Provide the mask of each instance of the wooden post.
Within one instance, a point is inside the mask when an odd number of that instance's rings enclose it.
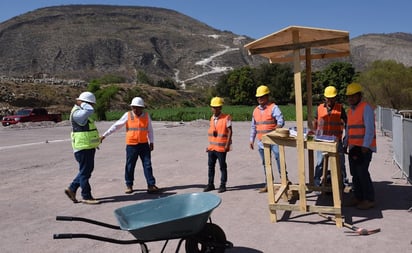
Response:
[[[294,65],[294,75],[295,97],[296,109],[297,131],[297,135],[296,139],[297,143],[298,170],[299,186],[299,196],[300,210],[305,212],[307,211],[306,204],[306,187],[305,172],[304,149],[303,121],[303,113],[302,109],[303,107],[302,98],[301,79],[300,56],[300,49],[296,49],[293,51]],[[292,32],[292,39],[294,44],[299,44],[299,31],[296,30]]]

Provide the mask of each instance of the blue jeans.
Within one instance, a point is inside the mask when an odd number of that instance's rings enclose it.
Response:
[[[139,155],[141,160],[147,184],[147,186],[155,185],[155,178],[153,177],[153,173],[151,161],[151,152],[150,147],[148,143],[142,143],[135,145],[126,145],[126,155],[125,176],[125,180],[126,186],[131,187],[133,186],[135,168]]]
[[[356,160],[349,154],[349,160],[350,172],[352,176],[352,180],[354,195],[358,200],[365,200],[374,201],[375,197],[374,188],[370,174],[368,170],[370,162],[372,158],[372,151],[368,151],[370,152],[360,154],[362,155],[361,160]],[[355,157],[358,158],[360,157]]]
[[[208,151],[208,184],[213,186],[214,182],[215,170],[216,161],[218,160],[220,168],[221,173],[220,184],[221,185],[225,186],[227,181],[227,167],[226,158],[227,152]]]
[[[75,158],[79,165],[79,171],[77,175],[73,180],[69,187],[70,191],[76,192],[79,187],[81,188],[81,195],[83,199],[92,199],[91,188],[90,183],[89,185],[89,180],[94,169],[95,149],[88,149],[84,150],[81,150],[74,153]]]
[[[323,171],[323,166],[324,158],[323,153],[322,151],[318,151],[316,152],[317,158],[317,163],[315,169],[314,178],[314,182],[315,186],[320,186],[321,182],[321,178]],[[345,162],[345,157],[342,142],[339,142],[338,145],[339,160],[342,177],[344,183],[347,179],[346,169]]]
[[[278,170],[280,176],[281,173],[280,170],[279,148],[278,145],[270,145],[272,153],[274,154]],[[264,148],[261,148],[259,145],[258,151],[260,155],[262,162],[265,178],[265,184],[266,182],[266,170],[264,154]]]

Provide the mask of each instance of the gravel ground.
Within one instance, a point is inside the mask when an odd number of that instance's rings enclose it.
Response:
[[[0,158],[0,203],[1,220],[0,253],[17,252],[141,252],[139,244],[122,245],[86,239],[53,240],[53,233],[86,233],[118,239],[129,240],[134,238],[129,232],[114,230],[81,222],[64,222],[55,220],[56,215],[64,215],[88,218],[117,225],[117,221],[112,212],[117,208],[157,198],[183,193],[201,192],[207,181],[207,157],[206,152],[208,122],[200,120],[191,122],[154,122],[155,134],[155,148],[152,159],[157,185],[165,190],[160,195],[146,195],[142,169],[139,163],[136,168],[135,181],[136,192],[129,195],[124,194],[123,174],[125,157],[124,132],[119,132],[107,138],[96,153],[96,164],[91,181],[93,193],[102,203],[98,205],[73,204],[63,193],[77,171],[69,140],[70,127],[68,122],[40,124],[31,124],[0,128]],[[374,155],[371,166],[371,174],[376,187],[377,205],[374,209],[366,211],[343,207],[343,212],[346,222],[370,229],[381,228],[382,232],[367,236],[355,236],[346,228],[340,228],[316,214],[296,212],[278,212],[279,222],[270,223],[266,194],[257,193],[263,182],[263,171],[258,153],[248,149],[249,122],[233,122],[233,149],[228,155],[228,191],[219,195],[223,202],[212,212],[212,220],[223,229],[227,238],[235,246],[226,252],[252,253],[267,252],[386,252],[412,252],[412,212],[407,211],[412,205],[412,188],[401,175],[398,168],[393,164],[391,139],[378,133],[378,153]],[[289,178],[297,183],[296,154],[294,149],[286,148]],[[321,203],[331,202],[330,196],[308,195],[308,200]],[[147,243],[151,252],[160,252],[164,241]],[[178,241],[173,239],[167,246],[165,252],[174,252]],[[110,126],[112,122],[98,122],[97,126],[102,133]],[[287,122],[287,126],[293,126],[294,122]],[[217,169],[217,178],[221,175]]]

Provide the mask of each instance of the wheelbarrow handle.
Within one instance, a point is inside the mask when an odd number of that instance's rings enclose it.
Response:
[[[77,234],[65,233],[63,234],[55,234],[53,235],[53,239],[65,239],[82,238],[86,238],[94,240],[102,241],[107,242],[118,244],[135,244],[139,243],[140,244],[144,244],[144,241],[136,240],[118,240],[116,239],[99,236],[94,235],[90,234]]]
[[[118,226],[94,220],[80,217],[64,216],[56,216],[56,220],[61,221],[80,221],[97,225],[113,229],[120,230],[121,230],[120,226]]]
[[[61,221],[73,221],[73,218],[75,217],[67,216],[56,216],[56,220]]]

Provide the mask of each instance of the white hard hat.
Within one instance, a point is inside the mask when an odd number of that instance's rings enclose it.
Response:
[[[96,103],[96,99],[93,93],[86,91],[88,92],[82,92],[78,98],[75,100],[78,100],[91,103],[95,104]]]
[[[133,98],[131,103],[130,106],[145,107],[143,99],[140,97],[136,97],[134,98]]]

